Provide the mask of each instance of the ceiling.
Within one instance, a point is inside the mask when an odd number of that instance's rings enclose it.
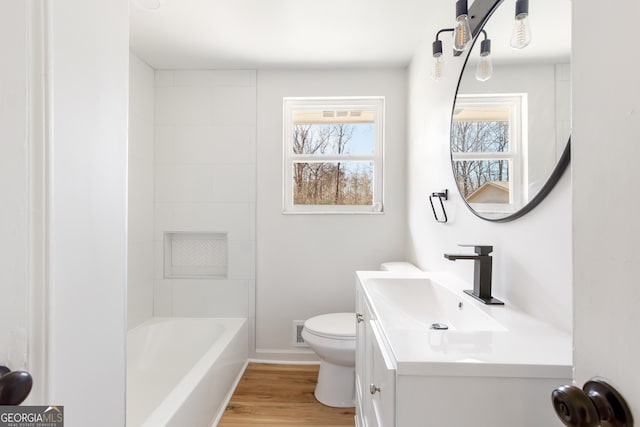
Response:
[[[131,0],[130,49],[155,69],[205,69],[334,68],[408,65],[423,37],[433,38],[439,29],[453,26],[456,0]],[[529,5],[534,37],[532,44],[526,49],[537,62],[545,56],[567,56],[570,48],[570,0],[537,0]],[[500,47],[501,38],[506,46],[513,21],[513,1],[506,0],[497,13],[506,18],[492,20],[492,57],[505,60],[516,54],[513,49]],[[569,45],[557,42],[561,38],[546,29],[562,32]],[[155,10],[143,9],[139,4],[154,4],[161,6]],[[500,38],[494,28],[504,25],[504,36]],[[447,50],[451,41],[443,38]]]
[[[452,25],[455,0],[160,0],[160,7],[155,10],[145,10],[138,6],[139,0],[131,0],[130,42],[132,51],[156,69],[251,68],[284,68],[398,66],[407,65],[426,31],[435,33],[437,26]]]

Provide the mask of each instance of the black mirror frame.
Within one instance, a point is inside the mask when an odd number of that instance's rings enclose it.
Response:
[[[521,217],[533,210],[550,192],[560,179],[570,163],[571,153],[571,137],[570,135],[568,141],[558,162],[555,166],[552,172],[540,190],[530,201],[517,211],[507,216],[496,218],[490,218],[483,216],[469,205],[464,197],[461,198],[465,203],[468,209],[476,216],[486,221],[499,223],[512,221]],[[504,0],[475,0],[469,10],[469,16],[473,39],[473,43],[468,50],[463,67],[462,67],[456,88],[453,104],[451,118],[452,124],[456,100],[461,80],[474,44],[475,44],[478,35],[495,10],[502,4]],[[451,125],[450,127],[449,142],[451,141]],[[453,166],[453,156],[451,157],[451,162]],[[453,174],[453,167],[451,169]]]

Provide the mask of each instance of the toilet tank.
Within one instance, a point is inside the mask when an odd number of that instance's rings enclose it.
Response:
[[[419,273],[422,271],[414,265],[408,262],[385,262],[380,265],[380,269],[383,271],[390,271],[406,273]]]

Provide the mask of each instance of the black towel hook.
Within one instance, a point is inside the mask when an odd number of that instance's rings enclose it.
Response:
[[[448,201],[448,191],[449,190],[445,189],[440,192],[435,192],[430,195],[429,199],[434,216],[436,221],[440,223],[447,223],[448,219],[445,208],[443,203],[443,199]],[[442,211],[443,218],[439,218],[436,211],[433,200],[436,196],[440,202],[440,204]]]

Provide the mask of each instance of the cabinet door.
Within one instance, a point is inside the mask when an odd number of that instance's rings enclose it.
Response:
[[[396,372],[393,360],[387,349],[381,332],[375,320],[371,320],[368,325],[371,332],[367,337],[371,343],[370,347],[371,361],[371,382],[369,385],[369,392],[371,396],[371,403],[376,425],[380,427],[395,427],[395,400],[396,392],[395,388]]]
[[[356,315],[357,317],[356,330],[356,413],[357,427],[368,427],[366,416],[368,409],[368,396],[364,393],[367,393],[366,364],[366,325],[368,321],[368,316],[366,312],[366,303],[361,290],[358,286],[356,289]]]

